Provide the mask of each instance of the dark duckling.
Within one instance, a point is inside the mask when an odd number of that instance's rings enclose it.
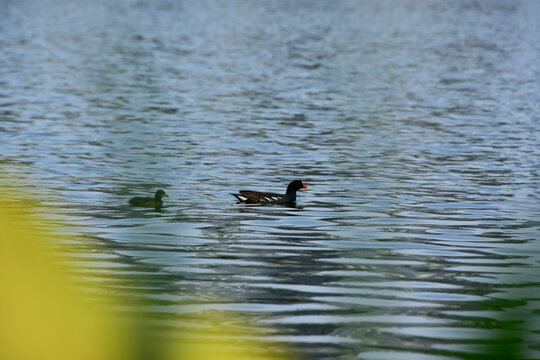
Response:
[[[302,188],[309,189],[301,180],[293,180],[288,186],[285,194],[272,193],[268,192],[262,192],[246,190],[241,190],[238,194],[230,193],[234,196],[242,203],[253,204],[290,204],[296,202],[296,192]]]
[[[161,190],[157,190],[153,198],[151,197],[134,197],[129,200],[129,203],[134,206],[149,207],[161,207],[163,204],[162,197],[168,197],[168,196],[164,191],[164,190],[159,189]]]

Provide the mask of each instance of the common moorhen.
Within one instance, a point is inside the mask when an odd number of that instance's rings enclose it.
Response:
[[[268,192],[262,192],[246,190],[240,190],[239,194],[231,193],[234,196],[239,200],[239,202],[250,204],[288,204],[296,202],[296,192],[300,189],[310,189],[300,180],[293,180],[288,186],[285,194],[272,193]]]
[[[129,203],[134,206],[151,207],[161,207],[163,204],[162,197],[168,197],[168,196],[164,191],[164,190],[159,189],[161,190],[157,190],[153,198],[151,197],[134,197],[129,200]]]

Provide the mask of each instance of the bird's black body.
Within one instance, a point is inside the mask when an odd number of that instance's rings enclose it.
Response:
[[[162,197],[166,197],[168,196],[164,191],[160,189],[161,190],[157,190],[153,198],[151,197],[134,197],[129,200],[129,202],[132,206],[149,207],[159,207],[163,206],[163,204]]]
[[[301,180],[294,180],[288,185],[287,190],[285,194],[281,194],[268,192],[262,192],[247,190],[240,190],[238,194],[230,193],[237,198],[240,202],[250,204],[290,204],[296,202],[296,192],[302,188],[309,189]]]

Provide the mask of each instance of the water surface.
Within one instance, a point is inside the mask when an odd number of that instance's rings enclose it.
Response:
[[[2,172],[18,186],[34,185],[85,237],[79,261],[88,277],[138,279],[133,285],[114,290],[147,300],[149,314],[161,328],[180,328],[179,313],[201,318],[221,309],[247,314],[265,329],[264,338],[277,344],[287,343],[306,359],[428,359],[493,358],[491,350],[508,359],[517,351],[525,358],[540,358],[538,275],[540,256],[539,157],[540,31],[538,2],[442,1],[323,2],[219,1],[184,2],[166,1],[64,2],[59,0],[0,3],[0,135]],[[300,192],[296,207],[242,206],[229,193],[243,188],[281,192],[295,178],[301,178],[312,190]],[[170,194],[162,211],[128,207],[128,197],[151,194],[160,187]]]

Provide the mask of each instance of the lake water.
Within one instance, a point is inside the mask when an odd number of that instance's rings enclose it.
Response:
[[[18,186],[32,186],[62,213],[85,238],[79,257],[87,276],[138,279],[134,285],[117,290],[147,301],[149,314],[163,327],[175,328],[178,314],[205,317],[223,309],[245,314],[266,330],[263,337],[278,346],[286,343],[305,359],[410,359],[433,360],[483,358],[540,357],[540,235],[539,177],[540,67],[540,3],[535,1],[92,1],[1,1],[0,7],[0,160],[2,175]],[[300,192],[296,207],[237,205],[230,192],[246,189],[284,192],[287,183],[299,177],[312,189]],[[169,194],[161,211],[127,206],[130,196],[149,195],[161,187]]]

